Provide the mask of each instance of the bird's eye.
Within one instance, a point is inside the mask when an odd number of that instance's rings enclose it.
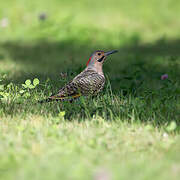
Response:
[[[98,53],[99,57],[101,54],[102,53]]]

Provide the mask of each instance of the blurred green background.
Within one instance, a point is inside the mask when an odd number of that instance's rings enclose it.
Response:
[[[152,81],[159,79],[161,74],[166,73],[170,73],[173,79],[180,75],[179,70],[180,28],[180,2],[177,0],[150,0],[152,1],[140,0],[131,1],[121,0],[104,1],[84,0],[75,1],[69,0],[54,0],[50,1],[42,0],[35,1],[19,0],[7,0],[1,2],[0,11],[1,24],[0,31],[0,73],[8,73],[10,79],[19,82],[23,82],[29,74],[36,75],[41,78],[55,77],[62,72],[72,71],[78,73],[83,69],[91,53],[98,49],[105,50],[118,49],[119,53],[110,58],[104,66],[104,70],[111,80],[114,87],[118,90],[123,87],[120,86],[125,83],[120,81],[121,77],[132,75],[132,72],[140,68],[142,76],[144,76],[146,82]]]

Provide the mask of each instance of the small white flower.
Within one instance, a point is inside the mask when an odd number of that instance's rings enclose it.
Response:
[[[1,27],[5,28],[6,27],[9,25],[9,21],[8,18],[3,18],[0,23]]]
[[[168,137],[168,134],[167,133],[163,133],[163,137],[166,138]]]

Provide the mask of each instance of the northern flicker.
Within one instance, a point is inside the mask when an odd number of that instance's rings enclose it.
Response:
[[[105,83],[105,79],[103,71],[103,64],[107,56],[109,56],[109,55],[117,52],[117,50],[112,50],[114,51],[103,52],[105,51],[95,51],[90,57],[87,63],[87,67],[71,81],[61,88],[57,94],[51,96],[44,100],[43,100],[39,102],[47,102],[55,100],[57,101],[60,100],[60,101],[67,100],[71,101],[72,100],[80,97],[81,96],[95,95],[100,92],[103,88]]]

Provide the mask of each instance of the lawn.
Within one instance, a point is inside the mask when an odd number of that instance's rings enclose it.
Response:
[[[85,0],[74,1],[70,0],[40,0],[36,1],[14,0],[0,1],[0,134],[0,179],[84,179],[106,180],[117,179],[179,179],[180,175],[180,75],[180,1],[174,0],[153,0],[149,1],[141,0],[132,1],[118,0],[105,1]],[[84,69],[91,53],[96,50],[111,50],[116,49],[120,51],[108,58],[104,65],[104,71],[106,78],[105,90],[96,97],[81,98],[73,103],[65,102],[56,102],[39,104],[38,101],[52,94]]]

